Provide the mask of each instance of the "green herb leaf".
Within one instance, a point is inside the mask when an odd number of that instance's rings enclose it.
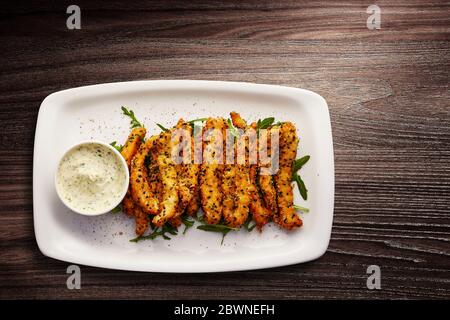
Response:
[[[224,241],[225,236],[232,230],[228,230],[226,232],[225,230],[222,234],[221,243],[222,246]]]
[[[303,181],[299,175],[295,172],[294,171],[293,178],[293,182],[294,180],[297,184],[300,194],[304,200],[307,200],[307,193],[308,191]]]
[[[129,240],[131,242],[137,242],[145,240],[152,240],[158,237],[162,237],[164,240],[168,240],[172,239],[166,234],[168,233],[172,235],[177,235],[178,231],[176,227],[174,227],[169,224],[164,224],[161,228],[157,228],[153,230],[153,232],[148,235],[144,236],[139,236],[133,239]]]
[[[195,222],[195,220],[190,218],[191,217],[186,216],[182,216],[182,222],[185,226],[185,229],[183,230],[183,234],[185,234],[187,230],[193,226]]]
[[[122,211],[121,205],[120,204],[113,209],[111,211],[112,214],[116,214]]]
[[[123,148],[123,147],[122,145],[118,145],[117,146],[116,141],[114,141],[109,144],[114,147],[118,152],[121,152]]]
[[[190,124],[197,122],[203,122],[207,121],[208,118],[199,118],[197,119],[192,120],[186,122]]]
[[[294,204],[293,206],[295,210],[300,211],[307,213],[310,211],[309,209],[301,206],[297,205]]]
[[[213,225],[211,224],[204,224],[206,225],[197,226],[197,229],[209,232],[213,232],[222,233],[222,237],[221,244],[222,246],[225,237],[229,232],[234,230],[238,230],[237,228],[227,227],[229,226],[218,224]]]
[[[162,124],[156,123],[159,128],[163,131],[166,132],[170,131],[170,130],[161,125]]]
[[[130,117],[130,128],[132,129],[138,127],[144,127],[142,123],[137,120],[134,113],[131,109],[129,110],[124,106],[122,106],[121,109],[124,115]]]
[[[275,119],[273,118],[275,117],[270,117],[262,120],[258,120],[257,124],[257,128],[260,129],[266,129],[272,125]]]
[[[238,131],[234,126],[232,123],[231,119],[227,119],[227,122],[229,127],[230,133],[231,133],[233,137],[239,137],[239,135]]]
[[[257,122],[257,137],[259,137],[259,133],[261,129],[266,129],[270,127],[273,123],[275,121],[274,117],[270,117],[262,120],[260,118]]]
[[[238,228],[235,228],[220,224],[205,224],[197,227],[197,229],[210,232],[222,232],[227,231],[238,230]]]
[[[195,130],[195,127],[200,128],[203,126],[203,122],[204,122],[208,119],[206,118],[198,118],[200,119],[196,119],[188,121],[187,123],[191,126],[192,130]],[[197,122],[202,122],[202,125],[200,126],[197,125]]]
[[[303,166],[305,164],[309,161],[310,157],[311,156],[307,155],[299,159],[295,160],[293,168],[293,173],[295,173],[300,170]]]
[[[245,229],[249,232],[250,232],[256,227],[256,223],[253,220],[253,219],[252,215],[249,215],[246,221],[243,225]]]

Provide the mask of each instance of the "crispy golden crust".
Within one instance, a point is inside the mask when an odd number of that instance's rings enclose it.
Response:
[[[153,136],[140,146],[139,150],[136,154],[131,163],[130,183],[131,185],[131,194],[133,199],[142,209],[147,214],[158,214],[158,201],[149,184],[148,170],[145,164],[147,155],[148,155],[158,137],[159,136]]]
[[[149,225],[149,218],[148,214],[143,211],[139,206],[135,206],[134,210],[135,224],[135,233],[140,236],[144,234],[147,229]]]
[[[236,187],[235,196],[235,203],[236,207],[234,213],[234,217],[233,221],[228,224],[232,227],[239,227],[246,222],[249,214],[250,207],[250,203],[252,199],[252,195],[253,191],[252,183],[250,177],[250,167],[245,165],[237,165],[237,176],[235,182]]]
[[[265,224],[269,222],[273,212],[268,209],[263,201],[258,185],[258,166],[255,164],[249,164],[248,159],[249,154],[246,155],[246,166],[239,165],[239,173],[240,179],[236,182],[238,187],[239,185],[237,196],[239,200],[237,207],[240,208],[237,213],[240,218],[239,222],[244,223],[248,216],[248,212],[252,213],[253,219],[260,230]],[[249,127],[238,113],[232,112],[231,114],[233,125],[238,128],[244,130],[251,128],[256,131],[256,123],[252,123]],[[245,141],[247,144],[249,141]]]
[[[122,201],[122,211],[127,214],[131,216],[135,215],[134,214],[134,210],[133,212],[135,205],[134,201],[132,198],[131,193],[129,188],[123,200]]]
[[[147,214],[143,212],[141,208],[135,202],[132,197],[131,192],[131,183],[128,191],[122,202],[122,208],[123,212],[135,218],[136,228],[135,226],[135,231],[137,235],[141,235],[145,233],[145,232],[148,227],[148,219]],[[124,158],[130,169],[131,162],[133,158],[137,153],[144,138],[146,133],[146,128],[140,127],[132,130],[125,143],[121,151],[121,154]]]
[[[197,168],[197,187],[195,188],[193,196],[186,209],[186,213],[190,216],[196,216],[201,206],[200,189],[200,165],[202,158],[202,135],[203,131],[201,127],[194,127],[192,139],[192,157],[193,163]]]
[[[190,216],[195,216],[199,210],[200,208],[201,203],[200,200],[199,188],[197,188],[197,190],[188,205],[186,209],[186,214],[188,214]]]
[[[271,129],[263,130],[260,131],[259,139],[260,143],[258,144],[259,154],[262,155],[262,149],[266,147],[267,152],[266,152],[268,163],[265,158],[263,162],[260,157],[258,163],[260,169],[257,178],[259,187],[261,191],[263,198],[265,204],[268,209],[275,213],[278,211],[277,202],[277,196],[272,174],[269,174],[269,170],[272,165],[271,159],[272,155],[271,136],[272,131],[278,130],[276,127]],[[262,143],[262,141],[266,141],[266,143]]]
[[[123,147],[122,146],[121,154],[125,160],[128,166],[129,167],[130,167],[132,159],[138,151],[142,141],[144,138],[146,134],[146,129],[142,127],[133,128],[127,139]]]
[[[284,228],[291,229],[302,226],[302,221],[297,214],[293,206],[293,189],[291,179],[292,181],[292,169],[296,156],[298,143],[298,139],[295,126],[291,122],[287,122],[281,125],[279,143],[279,169],[275,177],[275,182],[277,193],[279,214],[275,216],[275,222]]]
[[[235,208],[233,212],[232,217],[226,220],[229,226],[234,227],[239,227],[246,222],[249,212],[249,208],[254,188],[251,181],[250,176],[249,151],[249,141],[246,121],[242,119],[238,113],[233,112],[230,113],[232,120],[234,126],[242,130],[246,130],[242,136],[237,137],[236,142],[236,151],[241,150],[245,151],[244,155],[245,159],[244,163],[237,163],[233,166],[235,171],[234,188],[234,200]],[[239,160],[235,157],[236,162]]]
[[[176,214],[179,200],[177,182],[177,174],[174,161],[173,161],[171,153],[173,145],[170,132],[164,132],[158,140],[159,148],[160,152],[157,158],[157,162],[159,169],[162,186],[162,196],[160,204],[160,212],[152,219],[152,223],[156,226],[159,227],[163,225],[172,218]]]
[[[224,138],[225,158],[224,171],[223,171],[221,188],[223,196],[222,205],[223,203],[223,209],[222,213],[224,221],[229,225],[233,225],[235,210],[235,188],[236,190],[235,182],[237,171],[237,167],[235,164],[235,140],[234,136],[226,136]]]
[[[230,114],[232,121],[232,122],[234,126],[243,130],[247,127],[247,124],[245,120],[241,118],[240,114],[235,112],[231,112]]]
[[[253,215],[253,219],[255,222],[260,231],[264,225],[268,223],[273,215],[273,212],[266,207],[259,192],[257,188],[256,182],[257,176],[257,169],[258,171],[257,165],[250,165],[250,180],[252,184],[251,194],[252,200],[250,203],[250,211]]]
[[[225,221],[228,225],[231,225],[234,219],[235,201],[235,183],[237,168],[234,164],[224,164],[224,171],[222,177],[222,182],[221,186],[223,198],[222,203],[223,207],[222,214]]]
[[[193,132],[192,127],[187,123],[180,119],[175,129],[183,130],[184,134],[179,132],[175,135],[174,140],[175,147],[179,146],[176,151],[180,151],[182,163],[176,164],[176,168],[178,179],[179,202],[177,216],[182,214],[186,209],[194,197],[197,192],[198,186],[198,181],[199,165],[194,163],[194,140],[192,136]]]
[[[148,171],[148,183],[151,191],[155,196],[159,202],[161,201],[162,191],[162,186],[159,168],[157,161],[158,154],[160,153],[158,140],[159,136],[155,141],[153,145],[150,150],[149,156]]]
[[[203,209],[206,222],[210,224],[217,224],[221,219],[222,215],[223,203],[222,205],[223,196],[221,188],[221,181],[224,169],[223,160],[223,136],[226,125],[224,119],[210,118],[206,121],[204,129],[206,136],[203,142],[203,162],[200,169],[200,193],[202,208]]]
[[[182,221],[181,216],[175,216],[171,218],[168,222],[172,227],[178,228],[182,223]]]

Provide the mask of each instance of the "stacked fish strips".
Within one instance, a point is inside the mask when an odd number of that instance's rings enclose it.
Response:
[[[145,139],[146,129],[142,127],[133,128],[121,150],[122,155],[128,164],[130,172],[130,182],[128,191],[122,203],[122,211],[135,218],[137,236],[143,235],[149,227],[156,228],[169,224],[173,227],[181,226],[183,215],[196,216],[201,208],[203,212],[202,220],[206,223],[213,225],[221,223],[233,228],[239,228],[251,218],[260,230],[269,222],[273,221],[283,228],[290,229],[302,226],[302,221],[294,209],[292,181],[293,166],[297,153],[298,139],[295,126],[289,122],[279,123],[261,131],[256,141],[248,141],[252,138],[239,139],[235,138],[231,144],[226,144],[225,138],[227,129],[239,128],[244,134],[248,130],[257,130],[258,123],[247,124],[238,113],[231,112],[231,122],[221,118],[207,118],[202,129],[195,133],[191,124],[180,119],[175,127]],[[262,169],[272,164],[264,163],[258,157],[256,164],[249,161],[249,143],[255,143],[259,151],[266,146],[269,159],[278,158],[278,170],[273,174],[260,174]],[[195,161],[194,141],[202,137],[202,162]],[[278,154],[272,154],[270,139],[272,131],[277,133],[279,138]],[[236,159],[237,150],[245,150],[244,161],[224,161],[229,157]],[[179,154],[183,160],[180,164],[175,162],[172,155],[173,150],[190,150]],[[173,134],[178,129],[186,130],[187,136]],[[260,141],[268,141],[265,145]]]

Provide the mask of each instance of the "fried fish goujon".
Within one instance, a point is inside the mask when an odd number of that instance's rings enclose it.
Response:
[[[177,211],[179,199],[178,193],[177,174],[171,153],[173,145],[171,137],[171,132],[169,131],[161,134],[161,138],[157,140],[159,152],[157,159],[162,185],[162,194],[159,213],[152,219],[152,222],[155,226],[160,227],[174,217]]]
[[[223,137],[225,133],[226,124],[223,118],[208,118],[203,131],[204,132],[203,147],[203,163],[201,164],[200,175],[200,193],[202,208],[204,212],[204,216],[207,223],[212,224],[216,224],[221,221],[223,205],[223,194],[221,188],[223,172],[224,168],[223,161]]]
[[[245,170],[245,182],[249,198],[249,210],[259,230],[261,230],[263,226],[269,222],[273,214],[273,212],[267,208],[261,196],[260,190],[258,186],[258,164],[248,164]],[[232,119],[233,125],[238,128],[244,130],[252,129],[256,132],[257,127],[256,123],[252,123],[249,127],[245,120],[241,118],[239,114],[235,112],[230,113]],[[256,136],[249,136],[249,144],[256,144],[258,149],[258,140]],[[247,199],[243,200],[247,202]]]
[[[250,203],[256,188],[252,184],[250,173],[250,150],[251,140],[246,122],[242,119],[238,113],[232,112],[230,114],[233,125],[243,131],[243,134],[237,137],[236,146],[236,152],[243,151],[245,152],[244,157],[244,163],[239,163],[237,154],[236,156],[236,164],[234,165],[236,172],[236,177],[234,180],[234,189],[235,209],[231,218],[231,219],[226,220],[228,225],[232,227],[239,227],[245,223],[248,217],[250,208]]]
[[[158,214],[159,205],[158,201],[149,184],[149,180],[148,169],[145,164],[146,162],[146,158],[157,140],[160,136],[153,136],[140,146],[139,150],[134,157],[131,163],[131,171],[130,176],[131,192],[133,200],[140,206],[145,213],[150,214]]]
[[[230,112],[231,123],[222,118],[208,118],[201,130],[193,132],[192,123],[180,119],[176,126],[144,141],[146,130],[140,127],[132,130],[121,152],[130,169],[130,182],[128,191],[122,202],[123,211],[136,219],[136,235],[143,235],[150,225],[153,229],[168,224],[177,227],[183,223],[182,214],[193,215],[202,207],[204,221],[209,224],[224,224],[233,228],[238,228],[248,221],[249,215],[253,220],[260,231],[266,223],[273,221],[283,228],[292,229],[302,226],[302,221],[295,211],[293,201],[292,172],[299,140],[297,136],[295,126],[289,122],[269,126],[266,130],[261,130],[260,122],[249,125],[237,112]],[[274,167],[274,161],[278,161],[278,171],[265,170]],[[258,156],[255,162],[250,162],[250,157],[256,156],[256,150]],[[196,155],[194,142],[200,141]],[[227,129],[233,129],[231,141],[229,131],[227,138]],[[279,141],[279,148],[274,148],[273,143]],[[198,165],[200,158],[200,153],[203,161]],[[239,129],[237,133],[232,127]]]
[[[280,126],[279,149],[279,169],[275,177],[275,182],[277,193],[279,213],[274,218],[275,222],[286,229],[291,229],[302,226],[302,221],[296,212],[293,206],[293,197],[292,176],[293,164],[296,158],[297,148],[299,140],[297,136],[295,126],[289,122],[285,122]]]
[[[258,148],[261,156],[263,147],[266,147],[267,158],[268,162],[264,163],[261,157],[258,158],[258,163],[259,173],[257,178],[258,182],[266,207],[274,213],[278,212],[277,202],[277,198],[276,191],[273,179],[273,174],[268,174],[270,170],[269,170],[273,165],[272,161],[273,161],[272,157],[277,155],[272,155],[272,142],[271,137],[273,133],[279,134],[279,128],[273,127],[266,130],[261,130],[260,135]],[[267,172],[262,172],[265,168]],[[273,151],[275,154],[275,149]]]
[[[229,225],[233,224],[235,212],[235,192],[236,188],[235,183],[236,176],[238,169],[235,163],[236,158],[235,155],[235,137],[233,136],[227,135],[224,139],[225,156],[226,162],[224,165],[221,188],[223,196],[222,205],[223,203],[223,208],[222,213],[224,221]]]
[[[176,153],[180,157],[179,159],[181,163],[177,163],[175,166],[178,178],[179,203],[176,216],[180,216],[188,207],[192,200],[194,205],[198,186],[198,182],[199,164],[194,163],[194,147],[193,130],[189,123],[184,122],[181,118],[177,124],[172,136],[174,143],[175,149],[172,154]]]
[[[138,204],[136,204],[131,195],[131,184],[122,202],[122,210],[127,214],[135,217],[135,231],[138,236],[144,234],[148,227],[148,217],[146,213],[144,213]],[[122,146],[121,154],[130,168],[131,162],[136,153],[137,153],[146,133],[146,129],[142,127],[138,127],[133,129],[127,139],[123,147]]]

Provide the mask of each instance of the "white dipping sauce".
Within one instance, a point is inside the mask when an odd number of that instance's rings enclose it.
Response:
[[[61,160],[57,170],[56,179],[56,187],[59,195],[66,204],[72,209],[80,213],[89,214],[100,214],[108,211],[120,203],[128,185],[127,172],[119,155],[106,146],[95,142],[88,142],[75,147],[68,152]]]

